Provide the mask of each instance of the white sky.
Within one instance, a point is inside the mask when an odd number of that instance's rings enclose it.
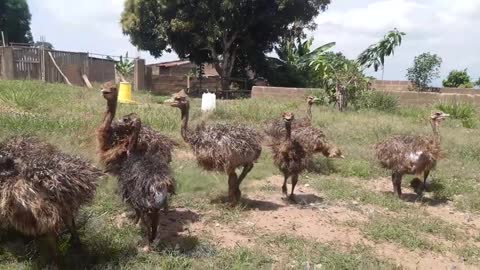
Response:
[[[386,59],[385,79],[403,80],[407,69],[413,61],[414,56],[424,52],[436,53],[443,58],[442,77],[452,69],[461,69],[468,68],[471,77],[476,80],[480,77],[480,54],[479,45],[475,42],[480,42],[480,0],[333,0],[328,10],[317,18],[318,28],[311,34],[315,39],[314,46],[333,41],[337,41],[336,51],[341,51],[349,57],[355,57],[370,44],[376,42],[388,31],[396,27],[407,34],[401,47],[397,49],[394,56]],[[32,30],[35,40],[39,40],[42,35],[58,49],[62,50],[91,52],[114,55],[120,55],[128,51],[130,56],[137,56],[137,51],[129,42],[128,37],[123,36],[119,22],[124,0],[86,0],[78,1],[56,0],[28,0],[32,17]],[[157,61],[146,52],[141,52],[140,56],[146,58],[147,62],[177,60],[176,54],[166,54]],[[380,73],[372,74],[379,77]]]

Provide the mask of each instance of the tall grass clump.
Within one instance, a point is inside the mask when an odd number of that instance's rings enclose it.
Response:
[[[464,128],[475,128],[477,124],[476,117],[476,111],[475,107],[472,103],[468,103],[459,101],[444,101],[435,105],[435,108],[449,114],[451,118],[460,120]]]
[[[397,110],[399,104],[398,97],[391,95],[389,95],[383,92],[377,91],[364,91],[359,95],[357,99],[352,101],[354,109],[359,110],[365,109],[382,111],[387,112],[392,112]]]

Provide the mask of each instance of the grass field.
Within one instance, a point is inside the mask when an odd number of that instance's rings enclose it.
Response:
[[[183,144],[176,151],[173,166],[179,193],[173,198],[172,211],[165,220],[164,239],[154,253],[144,254],[136,251],[142,233],[120,215],[127,209],[116,195],[116,180],[108,177],[101,182],[94,204],[84,208],[80,215],[82,250],[74,250],[63,240],[61,247],[66,269],[341,269],[407,269],[424,268],[445,269],[455,266],[459,269],[480,267],[480,133],[478,112],[471,105],[459,104],[440,104],[430,107],[402,107],[392,111],[359,110],[340,113],[327,106],[314,107],[314,125],[323,129],[329,139],[342,149],[346,157],[342,160],[327,160],[319,156],[310,171],[301,176],[299,194],[301,201],[300,205],[289,205],[281,200],[279,171],[272,164],[269,149],[264,148],[261,158],[242,185],[245,200],[241,207],[230,209],[217,201],[226,191],[226,175],[205,172],[198,168],[187,145]],[[106,105],[98,90],[94,90],[33,82],[0,81],[0,139],[19,134],[37,135],[66,152],[79,155],[96,163],[94,131],[101,118]],[[404,178],[406,200],[400,200],[393,196],[388,172],[379,167],[373,157],[373,144],[393,134],[431,134],[428,115],[438,107],[456,113],[444,123],[441,130],[443,147],[447,155],[431,175],[432,189],[421,202],[410,202],[409,177]],[[208,115],[201,115],[198,100],[192,101],[192,125],[201,120],[212,122],[244,123],[259,129],[264,121],[278,116],[287,109],[303,116],[303,100],[250,100],[218,101],[216,112]],[[42,240],[23,239],[12,231],[0,231],[0,269],[29,269],[43,266],[46,260]],[[136,112],[143,122],[181,142],[179,112],[173,108],[160,104],[162,98],[143,93],[134,93],[140,105],[120,105],[118,115]]]

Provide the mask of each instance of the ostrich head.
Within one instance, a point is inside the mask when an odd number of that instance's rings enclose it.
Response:
[[[14,159],[10,157],[1,153],[0,154],[0,180],[2,177],[6,177],[14,175],[16,172]]]
[[[166,104],[169,104],[170,106],[178,108],[182,110],[187,109],[189,105],[188,96],[183,89],[181,91],[172,95],[172,98],[169,99],[163,102]]]
[[[337,147],[333,145],[328,145],[327,150],[325,152],[327,153],[325,153],[328,158],[337,158],[344,159],[344,155],[343,155],[341,150]]]
[[[320,99],[314,96],[308,96],[307,99],[307,103],[308,105],[312,105],[320,101]]]
[[[101,91],[104,98],[108,101],[116,101],[118,96],[118,92],[116,84],[113,82],[108,82],[104,84],[103,87]]]
[[[441,122],[446,119],[446,118],[450,116],[450,115],[440,111],[432,113],[431,117],[430,117],[432,122],[437,123],[437,124]]]
[[[283,120],[286,122],[290,122],[294,120],[294,114],[291,112],[284,112],[282,115]]]

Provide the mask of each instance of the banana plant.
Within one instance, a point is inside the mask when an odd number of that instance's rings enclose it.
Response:
[[[401,45],[403,36],[407,35],[403,32],[400,32],[398,29],[394,28],[394,30],[388,32],[384,37],[384,38],[377,43],[371,45],[364,51],[359,55],[357,60],[360,65],[367,68],[374,67],[376,73],[381,66],[382,69],[382,80],[383,78],[385,62],[385,58],[389,56],[394,55],[395,48]]]
[[[132,60],[128,60],[128,53],[127,51],[125,57],[121,56],[120,55],[120,59],[117,63],[116,61],[115,67],[118,72],[125,77],[128,77],[132,75],[134,70],[134,63]]]

